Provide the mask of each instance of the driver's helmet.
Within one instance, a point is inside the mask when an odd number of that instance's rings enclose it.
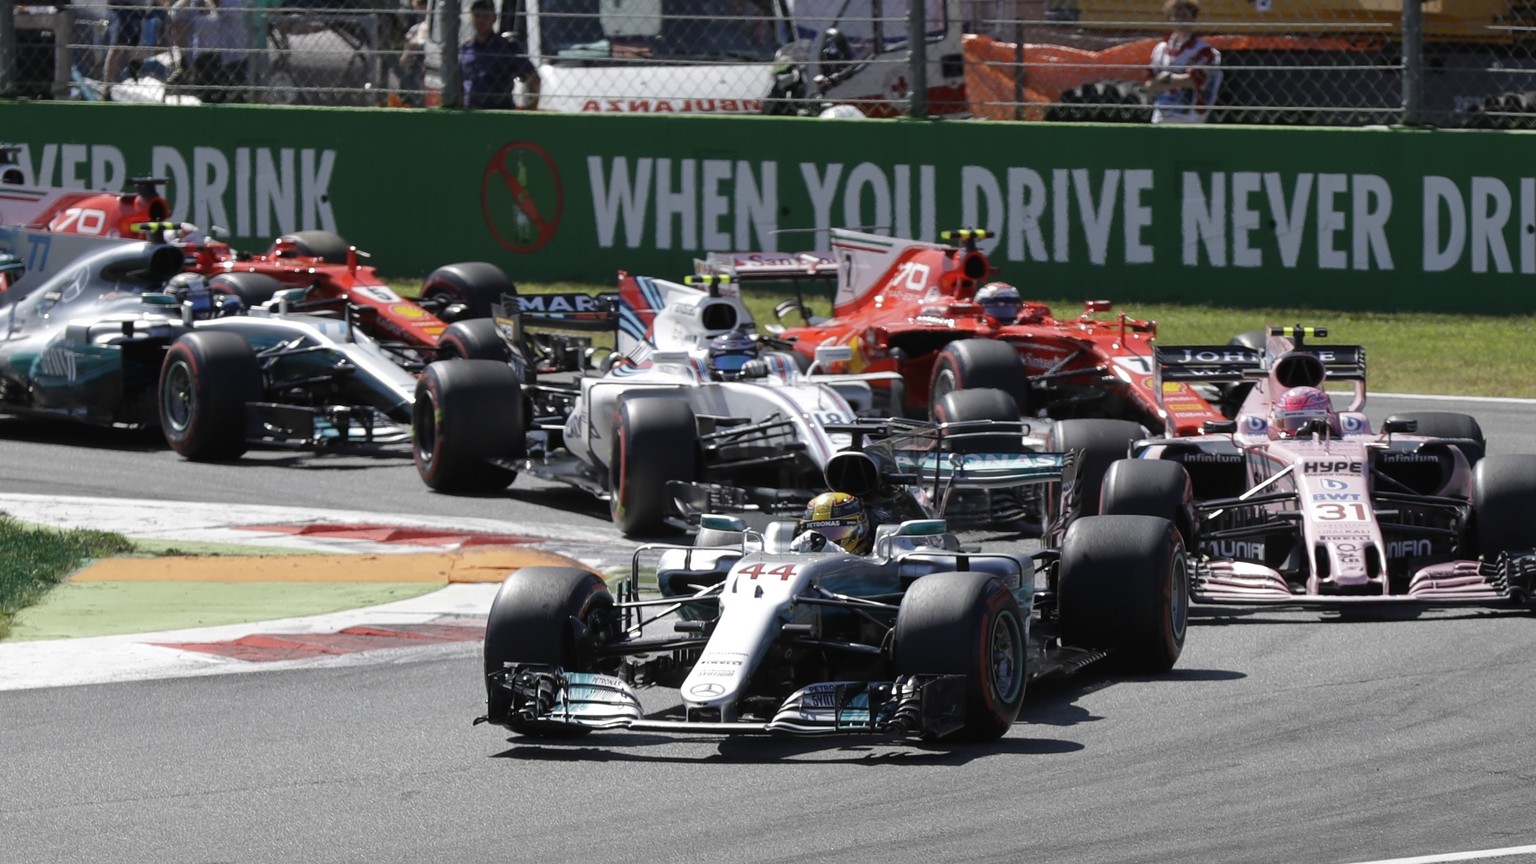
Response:
[[[183,272],[172,277],[166,284],[166,292],[174,296],[184,304],[190,304],[194,318],[203,319],[217,317],[227,312],[227,301],[235,301],[234,297],[218,297],[214,296],[205,277],[195,272]]]
[[[1311,422],[1319,419],[1325,421],[1329,429],[1337,429],[1338,425],[1331,401],[1327,394],[1317,387],[1302,386],[1288,389],[1275,404],[1272,411],[1271,428],[1280,438],[1293,438]]]
[[[856,496],[843,492],[828,492],[817,495],[809,502],[803,515],[796,525],[795,534],[799,536],[807,532],[815,532],[848,552],[859,555],[867,554],[872,545],[873,535],[863,504]]]
[[[1012,323],[1017,319],[1022,302],[1020,294],[1014,286],[1000,282],[993,282],[984,286],[977,292],[975,300],[984,313],[994,318],[1001,323]]]
[[[709,342],[709,368],[713,376],[719,380],[736,380],[746,376],[747,364],[758,357],[758,345],[748,332],[741,330],[735,330],[715,337]]]

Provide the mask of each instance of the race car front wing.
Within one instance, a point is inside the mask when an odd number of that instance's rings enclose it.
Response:
[[[481,717],[476,722],[560,724],[595,729],[623,729],[724,734],[769,733],[812,735],[865,733],[933,739],[958,731],[964,724],[965,678],[957,675],[908,675],[889,682],[817,682],[801,688],[785,699],[767,722],[719,720],[717,715],[672,720],[647,717],[632,686],[621,678],[607,674],[568,672],[558,667],[526,665],[490,672],[490,682],[510,695],[510,709],[505,717]]]

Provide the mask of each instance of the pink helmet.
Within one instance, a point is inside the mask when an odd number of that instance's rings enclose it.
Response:
[[[1330,398],[1318,387],[1302,386],[1288,389],[1273,406],[1271,428],[1282,437],[1293,437],[1312,421],[1320,419],[1326,422],[1329,428],[1336,431],[1338,427]]]

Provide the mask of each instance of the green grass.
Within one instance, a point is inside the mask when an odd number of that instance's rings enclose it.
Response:
[[[133,546],[125,537],[113,533],[80,529],[63,531],[26,525],[0,513],[0,639],[9,634],[14,616],[22,609],[39,601],[47,592],[71,573],[89,561],[131,551]]]
[[[1267,324],[1298,324],[1328,328],[1329,336],[1319,343],[1360,344],[1367,349],[1370,390],[1377,392],[1536,398],[1536,315],[1494,316],[1313,310],[1279,307],[1247,309],[1163,304],[1128,304],[1121,310],[1134,317],[1158,322],[1158,340],[1164,344],[1224,344],[1237,333],[1262,329]],[[751,286],[745,289],[747,304],[759,322],[773,322],[773,305],[794,295],[786,289]],[[523,293],[558,291],[613,292],[613,286],[570,283],[539,284],[527,283],[518,286]],[[1044,299],[1057,317],[1068,318],[1081,314],[1082,300]],[[415,285],[403,281],[392,286],[398,291],[415,293]],[[811,302],[812,308],[825,314],[826,302]]]

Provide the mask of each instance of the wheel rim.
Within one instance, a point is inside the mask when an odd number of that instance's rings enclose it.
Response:
[[[1187,562],[1182,553],[1177,550],[1170,570],[1172,583],[1170,587],[1169,605],[1170,619],[1170,634],[1176,645],[1182,645],[1185,637],[1190,604],[1189,591],[1189,580]]]
[[[178,360],[172,363],[167,372],[165,384],[162,389],[162,407],[166,424],[177,433],[185,432],[189,427],[196,408],[196,399],[191,371],[186,363]]]
[[[1017,699],[1024,685],[1023,634],[1019,618],[1010,611],[1005,611],[995,617],[988,642],[988,673],[994,690],[1002,703],[1010,703]]]
[[[429,397],[424,399],[418,399],[413,408],[414,447],[417,460],[424,469],[430,469],[434,457],[437,433],[435,422],[436,413],[435,402]]]
[[[950,370],[944,369],[937,373],[930,389],[929,401],[931,414],[933,413],[934,407],[943,396],[957,389],[954,373]]]

